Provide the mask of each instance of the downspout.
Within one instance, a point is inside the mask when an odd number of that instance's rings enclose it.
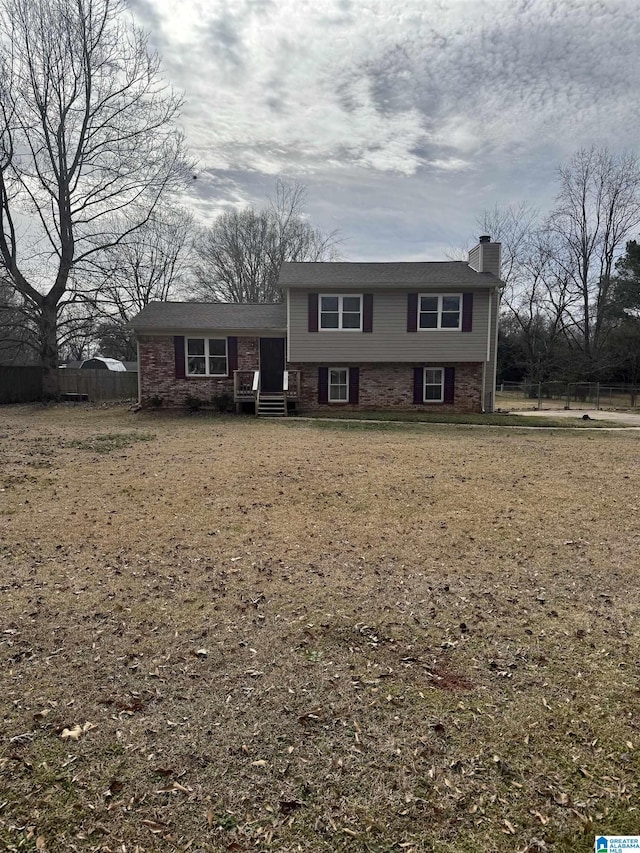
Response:
[[[290,296],[290,291],[287,287],[286,296],[286,313],[287,317],[286,358],[286,367],[290,362]]]
[[[484,414],[485,412],[485,407],[484,403],[485,399],[486,377],[486,368],[487,364],[485,360],[482,369],[482,385],[481,398],[482,396],[481,403],[481,413]]]
[[[142,406],[141,401],[141,375],[140,352],[140,348],[138,336],[136,334],[137,361],[138,371],[137,383],[138,381],[138,405]]]
[[[497,287],[495,290],[496,299],[497,303],[494,336],[494,351],[495,355],[492,382],[492,399],[494,402],[493,408],[495,409],[495,397],[497,374],[497,353],[499,324],[498,320],[499,316],[500,299],[501,291],[501,287]]]
[[[487,344],[486,359],[483,365],[483,379],[482,386],[483,390],[482,397],[482,413],[486,413],[486,405],[487,393],[486,389],[487,377],[487,367],[490,362],[491,354],[491,333],[492,311],[492,289],[489,289],[488,294],[489,301],[488,310],[487,335]]]

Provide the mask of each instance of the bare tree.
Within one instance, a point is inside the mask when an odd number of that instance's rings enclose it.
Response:
[[[129,233],[117,244],[106,249],[95,257],[91,278],[94,284],[85,283],[83,299],[91,308],[96,319],[96,337],[101,351],[105,347],[117,357],[132,360],[136,358],[136,347],[133,332],[127,328],[128,322],[151,301],[167,301],[187,291],[187,283],[192,272],[195,229],[193,215],[182,207],[160,204],[145,223],[135,231]],[[127,231],[121,227],[113,230]]]
[[[103,252],[96,262],[97,280],[95,298],[103,313],[125,323],[152,301],[166,301],[175,296],[180,288],[184,288],[189,275],[193,259],[194,222],[192,214],[181,208],[162,205],[158,207],[143,226]]]
[[[91,305],[83,302],[67,303],[59,313],[58,320],[58,348],[60,358],[78,361],[88,358],[95,352],[95,342],[98,331],[98,320],[96,314]]]
[[[196,282],[194,296],[199,299],[245,303],[275,302],[283,300],[277,285],[281,265],[285,261],[317,261],[334,259],[337,255],[338,236],[336,232],[326,234],[312,227],[302,215],[306,191],[301,185],[278,181],[275,197],[265,210],[259,211],[250,208],[222,214],[214,224],[204,232],[197,246]]]
[[[46,394],[58,394],[58,319],[66,304],[81,297],[85,271],[106,247],[115,246],[149,219],[162,194],[176,187],[184,175],[183,139],[173,126],[181,101],[159,81],[159,57],[149,52],[146,36],[131,24],[121,0],[0,0],[0,259],[6,279],[32,311],[36,325]]]
[[[585,372],[589,378],[597,378],[602,367],[603,350],[612,327],[608,320],[613,293],[614,265],[627,239],[640,224],[640,166],[637,159],[629,154],[613,155],[608,150],[580,150],[570,162],[559,169],[560,189],[555,206],[545,226],[559,248],[554,259],[566,278],[568,296],[563,311],[563,330],[570,344],[581,354]]]
[[[520,331],[521,346],[525,354],[527,372],[531,379],[544,379],[556,367],[555,356],[561,345],[572,354],[566,372],[582,378],[597,378],[608,363],[607,340],[614,326],[611,308],[615,295],[615,261],[632,230],[640,224],[640,168],[636,159],[628,155],[615,156],[604,150],[579,151],[569,164],[559,168],[560,187],[554,210],[540,223],[534,210],[525,204],[486,212],[478,224],[502,244],[504,289],[501,302],[503,312],[512,317]]]
[[[520,329],[528,376],[534,382],[545,380],[558,369],[557,356],[565,337],[566,313],[571,301],[565,265],[559,262],[560,250],[555,244],[553,236],[543,230],[537,229],[532,232],[518,264],[518,271],[513,280],[515,285],[506,289],[504,304],[509,314],[513,317]]]
[[[484,211],[478,219],[477,223],[482,232],[491,236],[493,240],[501,243],[501,278],[507,288],[516,288],[524,273],[534,234],[538,228],[537,222],[539,214],[536,208],[531,207],[526,201],[516,205],[510,205],[503,207],[495,206],[492,210]]]
[[[511,334],[516,333],[523,356],[527,376],[534,382],[546,378],[553,363],[555,349],[560,336],[564,287],[557,276],[557,270],[551,260],[549,245],[538,223],[538,211],[527,203],[486,210],[477,221],[480,229],[502,245],[502,261],[501,276],[504,286],[501,296],[501,309]]]
[[[32,314],[21,298],[17,295],[8,281],[0,277],[0,363],[34,364],[37,358],[37,342]]]

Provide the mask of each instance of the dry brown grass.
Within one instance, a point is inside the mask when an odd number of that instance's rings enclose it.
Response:
[[[640,743],[638,534],[640,440],[636,432],[546,432],[430,426],[371,430],[195,416],[133,415],[121,409],[9,407],[0,411],[1,682],[0,842],[7,850],[90,851],[437,851],[592,850],[594,833],[637,833]],[[62,730],[94,724],[75,741]]]

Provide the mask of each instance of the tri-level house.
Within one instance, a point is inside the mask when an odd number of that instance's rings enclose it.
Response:
[[[500,275],[500,245],[483,236],[465,261],[369,263],[324,262],[283,264],[279,282],[285,302],[276,304],[184,303],[151,303],[130,322],[139,343],[140,405],[183,406],[187,397],[196,397],[205,402],[223,398],[234,401],[237,409],[267,414],[355,409],[365,411],[415,409],[466,412],[492,411],[494,403]]]

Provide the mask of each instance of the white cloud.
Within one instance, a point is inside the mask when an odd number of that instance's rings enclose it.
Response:
[[[406,198],[407,182],[448,181],[448,197],[479,210],[507,198],[541,194],[540,181],[550,179],[555,164],[583,145],[608,144],[613,150],[638,144],[640,121],[635,105],[640,77],[640,22],[634,0],[440,0],[186,0],[135,0],[134,9],[162,52],[168,77],[186,91],[185,130],[202,166],[219,175],[233,171],[235,191],[250,198],[257,185],[249,176],[284,174],[300,177],[321,194],[356,179],[384,186],[387,205]],[[203,183],[213,194],[221,185]],[[457,222],[469,219],[466,209]]]

